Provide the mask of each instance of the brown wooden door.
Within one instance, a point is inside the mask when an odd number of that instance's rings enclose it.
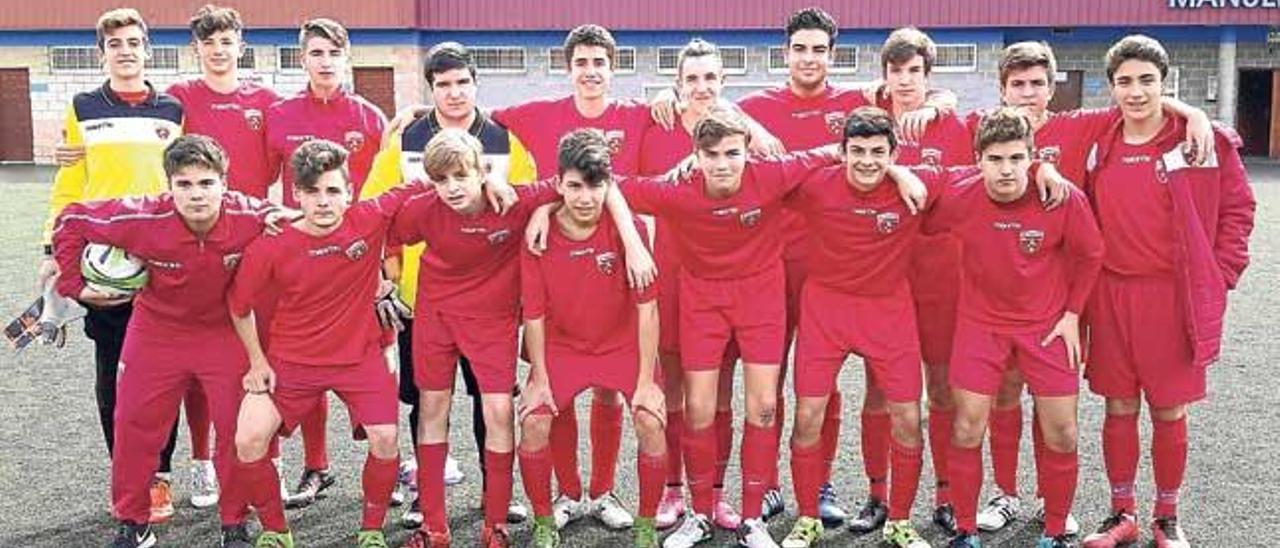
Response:
[[[393,117],[397,110],[395,97],[394,74],[394,69],[389,67],[355,67],[353,71],[355,91],[364,98],[380,108],[387,117]]]
[[[24,68],[0,68],[0,161],[29,162],[33,160],[33,133],[28,70]]]
[[[1058,112],[1068,111],[1080,108],[1082,104],[1082,96],[1084,71],[1078,70],[1058,71],[1066,75],[1065,81],[1057,81],[1054,90],[1054,95],[1049,105],[1049,111]]]

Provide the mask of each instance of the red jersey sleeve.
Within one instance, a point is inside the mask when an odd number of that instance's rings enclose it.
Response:
[[[1215,127],[1216,139],[1216,155],[1219,172],[1220,194],[1217,232],[1213,244],[1215,256],[1228,289],[1234,289],[1249,262],[1248,239],[1253,229],[1256,202],[1249,184],[1248,176],[1237,149],[1241,146],[1240,138],[1233,130]]]
[[[677,198],[677,194],[680,185],[674,183],[663,177],[616,177],[618,188],[622,193],[628,204],[632,209],[639,213],[651,215],[662,215]],[[696,182],[683,184],[701,184]]]
[[[171,201],[166,197],[136,197],[92,202],[74,202],[66,206],[57,218],[52,238],[55,260],[58,265],[60,274],[56,284],[59,294],[71,298],[77,298],[84,286],[80,265],[81,256],[86,245],[90,242],[102,243],[132,251],[138,241],[149,233],[144,225],[154,222],[167,211],[172,210]]]
[[[425,225],[424,220],[429,216],[434,204],[438,203],[438,197],[434,191],[429,189],[424,190],[406,198],[393,217],[388,230],[388,239],[386,245],[392,247],[403,245],[411,245],[425,240],[426,235],[422,229]]]
[[[785,154],[774,158],[768,158],[750,161],[748,165],[757,184],[767,190],[766,195],[783,196],[791,192],[803,181],[816,171],[839,162],[838,158],[822,149],[812,149]]]
[[[271,240],[260,238],[249,245],[244,252],[227,297],[228,308],[234,317],[244,317],[251,311],[260,293],[272,283],[274,257],[273,259]]]
[[[661,283],[659,278],[655,278],[646,288],[638,291],[634,290],[630,290],[636,304],[641,304],[653,301],[658,297]],[[649,236],[649,231],[643,221],[639,219],[633,219],[636,230],[640,236],[645,248],[652,254],[653,250],[652,243]],[[619,249],[625,249],[621,244],[621,239],[619,236]],[[611,216],[610,222],[614,222]],[[659,272],[658,277],[663,276]]]
[[[1060,119],[1059,123],[1066,125],[1065,134],[1073,136],[1082,147],[1097,140],[1118,120],[1121,115],[1117,107],[1112,106],[1103,108],[1087,109],[1079,109],[1063,112],[1056,114]]]
[[[490,112],[491,118],[505,127],[517,132],[527,128],[529,123],[535,123],[531,119],[536,112],[535,104],[539,104],[539,101],[531,101],[522,104],[514,105],[494,110]]]
[[[1078,314],[1082,312],[1091,293],[1102,267],[1104,246],[1101,234],[1086,197],[1078,189],[1071,189],[1065,208],[1066,221],[1064,229],[1065,245],[1070,263],[1070,284],[1066,306],[1068,311]]]
[[[542,271],[540,258],[534,255],[525,246],[521,246],[520,264],[521,290],[521,303],[523,319],[527,321],[542,318],[546,313],[546,303],[547,299],[545,281]]]

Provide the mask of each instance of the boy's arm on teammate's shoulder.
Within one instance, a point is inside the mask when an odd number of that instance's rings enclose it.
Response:
[[[656,298],[650,294],[646,299],[642,297],[636,304],[638,319],[638,348],[639,362],[637,382],[631,404],[634,411],[645,410],[651,413],[661,421],[665,419],[665,408],[664,393],[655,380],[655,370],[658,359],[659,319]]]
[[[629,207],[638,213],[652,215],[660,215],[677,200],[678,186],[670,182],[665,176],[651,177],[622,176],[614,173],[613,179],[617,188]]]
[[[624,197],[616,185],[610,187],[606,193],[605,204],[610,213],[624,247],[629,287],[640,289],[651,287],[657,276],[656,264],[650,252],[646,236],[648,230],[641,230]]]
[[[747,169],[751,170],[755,181],[774,192],[779,196],[784,196],[791,192],[812,173],[825,167],[841,163],[842,159],[838,145],[832,144],[770,157],[748,159]]]

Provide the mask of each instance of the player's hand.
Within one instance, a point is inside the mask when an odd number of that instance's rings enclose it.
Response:
[[[276,375],[274,371],[267,362],[252,364],[249,370],[243,378],[242,385],[247,394],[266,394],[274,392],[276,385]]]
[[[392,138],[399,135],[408,125],[418,118],[423,116],[430,111],[430,106],[418,104],[410,106],[400,110],[387,124],[386,128],[384,129],[381,142],[383,147],[388,146]]]
[[[655,281],[658,274],[656,263],[648,250],[641,246],[635,249],[628,245],[625,250],[628,282],[631,288],[638,291],[644,290]]]
[[[275,208],[266,215],[264,219],[264,227],[263,234],[269,236],[277,236],[283,233],[285,226],[302,217],[302,211],[285,208]]]
[[[901,199],[912,215],[916,215],[925,208],[928,197],[928,189],[920,178],[909,169],[899,166],[890,166],[889,172],[896,183]]]
[[[865,101],[872,105],[878,104],[883,94],[886,94],[884,79],[878,78],[869,82],[862,87],[862,94]]]
[[[48,285],[54,282],[60,273],[59,268],[55,260],[51,257],[45,255],[41,260],[37,268],[37,291],[43,292]]]
[[[1065,344],[1069,362],[1074,370],[1079,370],[1082,360],[1082,351],[1079,330],[1079,322],[1077,313],[1066,312],[1042,342],[1041,346],[1047,346],[1056,338],[1061,338]]]
[[[749,152],[762,156],[778,156],[786,153],[785,145],[776,137],[770,133],[763,130],[752,135],[751,141],[749,147]]]
[[[380,325],[384,329],[394,329],[397,333],[406,329],[402,319],[412,318],[412,310],[399,298],[395,283],[388,280],[381,280],[379,288],[379,294],[375,306],[376,315]]]
[[[653,121],[666,130],[671,130],[674,126],[680,113],[680,109],[678,99],[675,92],[670,88],[666,88],[659,91],[655,97],[650,103],[650,113]]]
[[[928,125],[939,116],[936,108],[927,106],[902,114],[898,120],[898,125],[899,133],[905,140],[918,142],[923,136]]]
[[[687,157],[678,163],[663,176],[668,182],[675,183],[682,179],[689,178],[697,168],[697,157],[691,154]]]
[[[105,292],[86,287],[81,290],[78,299],[81,302],[99,308],[110,308],[123,305],[132,300],[132,296]]]
[[[55,146],[54,155],[55,164],[64,167],[73,165],[85,158],[85,146],[77,146],[69,145],[64,142],[60,142]]]
[[[645,379],[638,382],[630,403],[634,414],[642,409],[648,412],[665,424],[666,413],[665,408],[665,399],[663,391],[652,379]]]
[[[526,225],[525,236],[526,247],[534,256],[541,256],[546,249],[552,214],[558,208],[558,203],[549,203],[538,207],[532,214]]]
[[[1206,114],[1198,110],[1195,115],[1187,119],[1186,138],[1182,146],[1184,157],[1188,158],[1194,165],[1202,165],[1216,154],[1215,147],[1215,137],[1211,121]]]
[[[485,187],[485,192],[487,200],[494,211],[500,215],[504,215],[512,209],[519,200],[518,194],[511,185],[505,181],[493,180],[486,180]]]
[[[1061,175],[1055,165],[1048,163],[1041,163],[1036,174],[1036,183],[1040,199],[1046,210],[1052,210],[1065,203],[1074,184]]]
[[[553,416],[558,414],[558,410],[555,405],[553,396],[547,380],[541,380],[529,379],[520,393],[520,405],[518,413],[517,422],[522,422],[527,417],[543,407],[549,410]]]

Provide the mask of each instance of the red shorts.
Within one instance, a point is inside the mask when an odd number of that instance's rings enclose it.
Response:
[[[669,266],[665,267],[659,264],[659,270],[662,274],[659,278],[659,293],[658,300],[659,322],[659,350],[665,354],[679,355],[680,351],[679,328],[679,290],[680,268],[676,262],[676,266]]]
[[[680,276],[680,340],[682,363],[686,370],[702,371],[720,368],[728,345],[731,340],[736,342],[744,362],[755,364],[780,364],[785,330],[785,276],[782,264],[778,264],[759,273],[743,278],[720,280],[699,279],[683,270]]]
[[[574,397],[590,387],[621,391],[629,402],[635,390],[639,369],[639,356],[636,347],[627,347],[601,354],[587,354],[563,346],[548,344],[546,350],[546,360],[549,383],[557,409],[572,409]],[[654,365],[655,377],[660,378],[659,368]]]
[[[497,393],[510,394],[515,383],[515,371],[517,355],[517,328],[515,315],[502,318],[473,318],[446,314],[421,307],[414,320],[413,346],[415,384],[420,390],[439,391],[451,390],[454,386],[458,360],[461,355],[468,358],[482,394]]]
[[[962,319],[958,322],[953,354],[951,358],[949,381],[953,387],[984,395],[995,396],[1000,388],[1002,377],[1008,368],[1015,367],[1021,372],[1031,393],[1039,397],[1060,397],[1078,394],[1078,372],[1071,367],[1065,343],[1059,338],[1044,347],[1041,342],[1053,328],[1052,323],[1032,331],[1017,333],[1002,333],[967,319]]]
[[[396,375],[389,367],[382,350],[375,346],[358,365],[324,366],[298,364],[276,359],[271,360],[277,376],[277,385],[271,397],[282,419],[280,432],[287,436],[307,417],[331,389],[348,408],[355,439],[363,438],[363,426],[394,425],[398,420],[398,387]]]
[[[909,291],[905,285],[897,293],[884,296],[857,296],[830,289],[816,283],[808,283],[803,289],[794,376],[794,389],[798,397],[826,396],[836,390],[836,379],[848,354],[853,353],[863,357],[873,382],[884,392],[888,400],[896,402],[912,402],[921,399],[922,381],[919,348],[915,327],[915,313]]]
[[[789,343],[797,328],[802,306],[802,293],[808,273],[807,266],[807,260],[795,259],[791,260],[784,260],[784,264],[786,284],[786,336]]]
[[[912,255],[912,268],[909,277],[916,306],[917,325],[923,361],[930,366],[945,366],[952,355],[952,348],[956,325],[956,314],[960,280],[960,253],[958,242],[950,235],[938,235],[920,239]]]
[[[1173,279],[1156,277],[1124,277],[1104,272],[1099,278],[1089,307],[1090,339],[1086,362],[1086,377],[1091,391],[1107,398],[1133,399],[1144,395],[1151,407],[1171,407],[1201,400],[1206,397],[1206,369],[1194,365],[1193,352]]]

